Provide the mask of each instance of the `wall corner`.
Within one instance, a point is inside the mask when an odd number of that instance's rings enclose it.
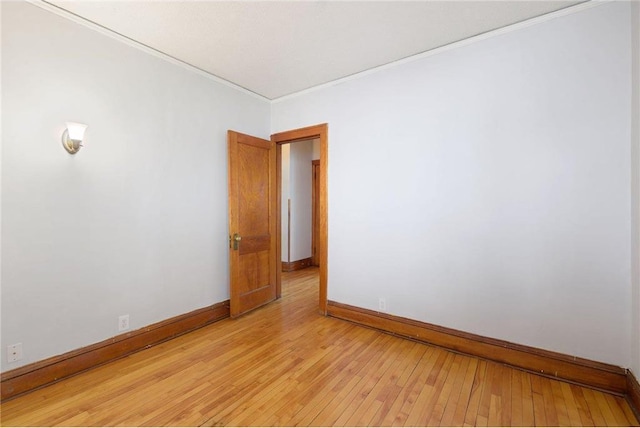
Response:
[[[631,293],[632,297],[631,302],[632,325],[640,326],[640,2],[630,2],[631,12],[631,53],[632,57],[631,84],[632,89],[631,100],[631,140],[630,144],[631,182],[631,265]],[[632,339],[631,366],[633,373],[640,373],[640,329],[631,327]]]

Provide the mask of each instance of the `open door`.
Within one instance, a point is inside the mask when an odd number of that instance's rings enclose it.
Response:
[[[230,280],[230,316],[235,317],[276,299],[276,272],[278,268],[276,248],[276,231],[277,209],[275,200],[277,174],[276,165],[276,147],[274,142],[242,134],[228,130],[228,180],[229,214]]]

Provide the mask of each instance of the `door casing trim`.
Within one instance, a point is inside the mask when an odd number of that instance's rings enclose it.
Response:
[[[277,179],[275,199],[277,209],[276,242],[277,267],[276,272],[276,290],[277,298],[281,298],[281,232],[281,219],[282,214],[281,203],[282,191],[281,187],[282,173],[282,145],[302,140],[319,139],[320,143],[320,167],[319,200],[319,212],[320,218],[318,244],[319,270],[319,308],[321,314],[326,315],[327,311],[328,265],[328,177],[328,123],[316,125],[277,133],[271,135],[271,139],[276,145],[276,163]]]

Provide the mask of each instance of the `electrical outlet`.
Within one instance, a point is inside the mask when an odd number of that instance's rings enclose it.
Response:
[[[386,310],[386,299],[382,298],[379,298],[379,311],[381,312],[385,312]]]
[[[129,329],[129,315],[127,314],[128,315],[123,315],[118,318],[118,330],[121,331],[125,331]]]
[[[8,361],[9,363],[17,361],[22,359],[23,355],[22,343],[18,343],[16,344],[10,345],[7,347]]]

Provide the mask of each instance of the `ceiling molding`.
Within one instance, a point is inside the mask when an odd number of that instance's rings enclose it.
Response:
[[[134,48],[178,66],[208,79],[232,88],[246,94],[263,101],[270,102],[271,100],[261,95],[247,89],[234,83],[219,77],[192,65],[137,41],[118,33],[103,26],[52,4],[44,0],[24,0],[27,2],[62,17],[91,29]]]
[[[475,43],[489,38],[525,28],[615,1],[616,0],[592,0],[499,28],[451,43],[411,56],[372,68],[286,95],[270,99],[239,85],[151,47],[85,18],[61,8],[45,0],[25,0],[29,3],[98,32],[111,38],[206,78],[234,89],[257,99],[271,103],[276,103],[288,100],[355,79],[428,57]]]
[[[554,19],[576,13],[599,6],[610,3],[617,0],[592,0],[586,2],[530,19],[493,30],[433,49],[376,67],[319,85],[300,91],[270,100],[273,104],[291,99],[340,84],[401,65],[419,60],[482,41],[497,36],[519,30],[553,20]]]

